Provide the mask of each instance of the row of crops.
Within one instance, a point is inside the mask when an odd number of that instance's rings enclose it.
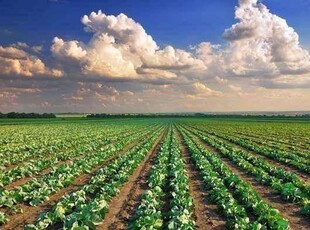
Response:
[[[68,145],[62,147],[58,146],[60,150],[52,149],[47,149],[43,152],[39,150],[42,146],[40,141],[32,140],[36,143],[31,145],[27,142],[21,145],[23,149],[27,149],[25,156],[31,155],[33,157],[19,159],[19,155],[22,155],[22,151],[17,154],[9,154],[12,143],[7,143],[1,147],[3,154],[2,158],[5,163],[2,164],[3,169],[0,174],[0,197],[1,195],[0,204],[1,209],[0,216],[0,223],[6,223],[12,215],[23,212],[22,205],[38,206],[48,200],[51,195],[56,193],[62,189],[68,187],[74,183],[75,178],[82,174],[89,173],[97,167],[101,165],[108,159],[116,155],[127,146],[134,142],[139,141],[145,136],[155,132],[157,133],[163,129],[163,125],[156,123],[151,124],[143,122],[140,124],[128,124],[128,122],[119,125],[107,124],[102,124],[100,130],[93,125],[94,131],[91,133],[88,126],[83,134],[79,134],[84,138],[79,138],[76,142],[75,132],[71,133],[71,138],[72,142]],[[25,178],[29,179],[19,186],[10,186],[12,182],[20,180]],[[64,130],[65,140],[61,141],[67,141],[69,134],[68,130]],[[11,159],[16,159],[13,164],[7,164]],[[45,174],[41,173],[44,169],[49,169]],[[76,124],[73,124],[73,130],[76,130]]]
[[[0,168],[0,229],[109,229],[105,224],[105,217],[115,205],[125,186],[134,188],[135,184],[129,179],[134,177],[141,165],[151,164],[151,167],[144,172],[147,176],[146,185],[142,190],[137,205],[120,229],[205,229],[196,223],[198,216],[208,222],[217,221],[207,214],[198,212],[194,204],[201,201],[193,194],[193,182],[189,175],[195,170],[203,187],[208,204],[205,209],[213,208],[217,216],[225,220],[225,224],[214,228],[225,229],[310,229],[310,184],[308,183],[310,150],[307,135],[310,131],[305,124],[288,124],[286,128],[278,123],[267,123],[266,134],[262,135],[264,129],[259,122],[246,122],[193,119],[122,119],[108,120],[43,123],[34,123],[0,126]],[[288,139],[301,127],[300,138]],[[271,195],[261,191],[259,186],[265,188]],[[130,188],[126,199],[131,199]],[[286,207],[292,208],[291,212]],[[274,130],[268,126],[274,126]]]
[[[169,134],[167,135],[162,144],[156,160],[156,163],[149,174],[148,183],[148,188],[143,195],[140,206],[137,209],[133,222],[129,224],[129,229],[195,229],[195,224],[192,218],[193,216],[193,203],[189,193],[189,189],[188,178],[186,174],[184,163],[182,159],[179,140],[177,140],[175,131],[170,130]],[[164,213],[163,208],[165,198],[169,208]]]
[[[265,228],[276,229],[288,229],[288,221],[281,216],[277,210],[267,203],[263,201],[260,197],[248,184],[244,182],[226,166],[220,158],[207,150],[201,145],[195,141],[192,135],[185,132],[185,139],[194,163],[201,173],[204,181],[206,185],[206,189],[210,190],[210,198],[217,206],[218,212],[225,216],[227,219],[227,227],[230,229],[261,229]],[[255,214],[255,221],[250,222],[249,213]]]

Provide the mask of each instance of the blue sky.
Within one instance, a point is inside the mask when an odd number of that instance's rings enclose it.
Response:
[[[32,44],[50,43],[54,36],[59,36],[68,39],[75,39],[87,41],[91,35],[83,32],[83,27],[79,21],[82,16],[91,12],[101,10],[107,14],[111,14],[115,15],[123,13],[141,23],[146,30],[160,45],[170,44],[182,48],[207,40],[213,43],[222,43],[222,32],[234,22],[234,8],[237,4],[237,1],[194,0],[188,1],[181,0],[171,1],[161,0],[153,1],[148,1],[97,0],[13,0],[0,0],[0,6],[1,35],[0,40],[0,44],[9,44],[13,42],[22,41]],[[301,42],[305,45],[310,45],[310,28],[309,24],[310,18],[310,2],[305,0],[284,1],[280,0],[263,0],[273,12],[287,20],[289,24],[294,27],[301,37]]]
[[[197,111],[237,111],[310,110],[310,29],[310,1],[302,0],[226,0],[218,1],[212,0],[170,1],[130,0],[0,0],[0,111],[75,112],[170,112]]]
[[[81,16],[100,9],[107,14],[115,14],[124,13],[130,17],[141,23],[148,33],[152,35],[157,42],[164,44],[171,44],[182,47],[188,46],[188,44],[201,42],[207,38],[213,41],[220,42],[222,30],[231,24],[233,17],[233,7],[237,4],[232,2],[228,4],[222,2],[230,2],[228,1],[124,1],[120,0],[100,1],[99,0],[81,1],[72,0],[46,1],[39,0],[29,1],[21,0],[15,1],[5,0],[1,1],[0,16],[2,23],[2,30],[9,30],[12,34],[1,36],[1,43],[8,43],[21,40],[30,43],[40,43],[44,41],[50,42],[54,36],[58,36],[86,40],[90,37],[82,31],[83,26],[79,23]],[[217,25],[212,24],[217,20]]]

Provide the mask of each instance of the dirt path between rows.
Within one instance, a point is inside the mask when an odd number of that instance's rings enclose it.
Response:
[[[103,167],[107,166],[111,162],[119,156],[123,154],[127,151],[132,148],[140,142],[146,136],[140,138],[124,148],[123,150],[115,154],[109,158],[102,164],[93,169],[90,173],[86,173],[78,176],[74,181],[72,185],[66,188],[64,188],[49,197],[49,201],[46,202],[41,205],[33,207],[25,204],[21,204],[16,207],[23,208],[23,213],[18,214],[14,214],[9,216],[10,220],[9,222],[0,228],[4,230],[23,229],[24,225],[34,222],[37,218],[40,213],[50,210],[57,202],[61,197],[65,195],[73,192],[78,190],[82,185],[87,184],[96,171]]]
[[[294,166],[290,166],[284,163],[279,162],[261,154],[251,150],[249,150],[241,146],[223,138],[216,137],[232,145],[236,148],[246,152],[248,152],[257,157],[261,158],[271,164],[280,168],[282,168],[286,171],[288,171],[296,174],[299,179],[302,180],[309,185],[310,185],[310,176],[306,173],[294,168]]]
[[[34,160],[42,158],[51,158],[48,156],[55,153],[47,152],[42,153],[39,155],[33,155],[28,157],[22,161],[21,162],[13,163],[5,165],[5,171],[8,171],[14,168],[22,165],[27,162],[31,162],[29,161]],[[57,150],[57,152],[62,152],[62,151],[66,152],[71,150],[77,146],[73,142],[77,140],[75,138],[70,140],[72,145],[71,145],[68,147],[63,147]],[[90,136],[91,137],[95,135]]]
[[[30,156],[22,161],[22,162],[13,163],[5,165],[2,165],[5,167],[5,171],[11,170],[12,169],[32,160],[38,159],[41,158],[50,158],[45,156],[56,154],[54,153],[49,152],[45,152],[38,155]],[[74,143],[76,140],[76,138],[72,138],[74,139],[70,139],[72,145],[68,147],[64,147],[57,150],[57,152],[67,152],[71,150],[72,150],[80,145],[83,145],[83,143],[75,144]],[[95,135],[90,135],[83,138],[93,139],[94,136],[97,136]],[[125,130],[119,133],[122,134],[129,132]],[[106,135],[110,135],[112,133],[106,133]],[[65,141],[68,142],[68,141],[69,140]],[[100,139],[102,138],[97,138]],[[151,126],[152,128],[152,125]]]
[[[228,140],[221,137],[218,137],[214,135],[207,132],[205,132],[206,134],[219,139],[220,140],[225,142],[231,145],[235,148],[249,153],[266,161],[272,165],[282,168],[286,171],[288,171],[296,174],[299,179],[303,181],[307,184],[310,185],[310,177],[308,174],[297,169],[293,166],[290,166],[284,163],[279,162],[261,154],[251,150],[249,150],[243,147]]]
[[[277,143],[275,142],[279,143],[287,148],[287,149],[281,151],[290,151],[294,152],[299,151],[304,151],[308,153],[310,153],[310,149],[307,149],[304,144],[304,147],[301,146],[296,143],[291,142],[290,144],[287,142],[281,140],[271,139],[274,137],[268,136],[262,137],[256,134],[257,135],[253,135],[249,133],[243,132],[234,131],[233,133],[222,132],[228,135],[237,135],[236,137],[242,138],[246,138],[250,141],[256,142],[258,144],[256,141],[260,140],[267,141],[266,146],[268,146],[272,148],[272,142]],[[295,149],[290,149],[290,148],[294,148]]]
[[[18,180],[12,182],[4,187],[4,188],[8,190],[12,190],[27,183],[29,181],[33,179],[34,178],[39,178],[46,175],[50,173],[52,169],[52,167],[57,167],[62,164],[67,164],[71,162],[71,161],[78,160],[84,157],[85,157],[85,155],[81,155],[81,156],[76,157],[72,159],[63,161],[60,161],[48,168],[44,169],[37,174],[30,176],[18,179]]]
[[[134,216],[135,212],[141,201],[142,195],[147,188],[147,179],[152,166],[160,147],[160,145],[165,135],[167,135],[167,128],[155,142],[152,148],[147,155],[142,163],[136,168],[134,172],[130,177],[128,181],[121,187],[118,195],[113,198],[110,204],[109,210],[104,219],[102,224],[95,229],[102,230],[120,230],[127,229],[127,226]]]
[[[8,190],[12,190],[17,187],[23,185],[29,181],[34,178],[39,178],[45,175],[49,174],[52,169],[52,167],[57,167],[62,164],[66,164],[71,162],[74,161],[79,160],[88,155],[96,152],[96,150],[93,150],[76,156],[70,159],[66,160],[61,160],[49,167],[38,172],[37,172],[33,175],[18,179],[5,186],[4,188]],[[108,143],[103,144],[97,147],[100,148],[104,147],[110,144],[117,143],[117,140],[115,140]],[[125,138],[128,136],[124,137]],[[69,148],[72,149],[74,148]]]
[[[261,185],[254,177],[246,173],[227,158],[223,157],[219,151],[206,143],[202,141],[199,142],[204,145],[208,150],[218,155],[229,168],[244,181],[249,183],[255,190],[262,199],[270,204],[275,208],[279,210],[282,216],[289,220],[290,227],[295,230],[306,230],[310,229],[310,220],[300,214],[300,207],[295,204],[283,201],[280,196],[275,193],[270,187]]]
[[[202,180],[199,172],[192,161],[189,153],[183,138],[178,131],[177,136],[181,145],[181,152],[185,163],[185,167],[187,174],[189,178],[189,190],[190,194],[193,199],[194,207],[195,221],[198,229],[204,230],[215,229],[219,230],[226,229],[225,225],[226,223],[225,218],[218,214],[216,205],[212,204],[207,198],[209,197],[209,193],[205,189],[203,180]]]

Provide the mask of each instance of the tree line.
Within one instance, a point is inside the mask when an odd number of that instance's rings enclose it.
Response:
[[[37,113],[16,113],[18,112],[2,113],[0,111],[0,118],[13,118],[11,119],[20,118],[56,118],[56,115],[52,113],[45,113],[41,114]]]
[[[271,114],[266,115],[246,114],[212,114],[196,113],[192,113],[160,114],[115,114],[100,113],[96,114],[90,114],[85,117],[90,118],[178,118],[195,117],[200,118],[198,117],[205,118],[257,118],[263,118],[267,119],[280,118],[310,118],[310,114],[296,115]]]

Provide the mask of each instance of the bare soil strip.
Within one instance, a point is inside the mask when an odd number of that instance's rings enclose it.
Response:
[[[243,151],[248,152],[255,156],[263,159],[269,163],[280,168],[282,168],[286,171],[292,172],[296,174],[299,179],[310,185],[310,176],[306,173],[302,172],[294,167],[295,166],[290,166],[286,164],[282,163],[267,157],[254,151],[250,150],[247,149],[241,146],[223,138],[215,136],[215,137],[222,141],[223,141],[231,145],[235,148]],[[210,134],[206,134],[209,135],[213,136],[215,135]]]
[[[45,157],[43,158],[47,159],[51,157],[49,155],[52,153],[50,152],[45,152],[39,155],[30,156],[30,157],[21,162],[9,164],[5,166],[5,171],[7,171],[19,166],[23,165],[23,164],[32,160],[39,159]],[[68,147],[64,147],[56,151],[59,152],[65,151],[66,152],[71,150],[75,147],[77,146],[72,146]],[[75,140],[70,140],[73,141]]]
[[[34,178],[38,178],[46,175],[49,174],[52,169],[51,167],[50,167],[43,170],[37,174],[27,177],[21,178],[17,180],[12,182],[4,187],[4,188],[8,190],[12,190],[17,187],[23,185],[29,181]],[[75,158],[68,160],[63,161],[59,161],[59,162],[53,165],[53,167],[57,167],[62,164],[67,164],[73,161],[78,160],[84,157],[86,155],[82,155]]]
[[[113,198],[110,204],[109,210],[104,219],[102,224],[95,229],[101,230],[105,230],[109,229],[112,230],[116,230],[127,229],[127,226],[134,216],[135,212],[141,201],[142,195],[147,188],[147,179],[157,153],[159,152],[160,144],[164,137],[168,133],[165,130],[156,141],[152,148],[147,155],[142,163],[136,168],[134,172],[130,177],[128,181],[121,187],[118,195]]]
[[[183,138],[178,132],[178,137],[180,141],[181,145],[181,150],[182,154],[185,164],[185,168],[187,173],[189,177],[189,188],[190,194],[193,199],[194,207],[195,221],[198,228],[202,230],[217,229],[217,230],[226,229],[225,225],[226,221],[224,217],[217,213],[216,205],[212,204],[207,198],[209,195],[205,188],[199,172],[192,161],[183,139]]]
[[[256,135],[252,135],[248,133],[239,133],[237,132],[233,134],[235,134],[242,138],[245,137],[245,138],[249,138],[249,141],[255,141],[259,140],[268,141],[269,143],[268,146],[271,147],[269,144],[271,144],[270,142],[276,142],[280,143],[287,148],[288,148],[287,151],[290,151],[289,148],[295,148],[294,151],[302,151],[309,152],[310,150],[303,145],[304,146],[297,145],[293,143],[288,143],[284,141],[279,140],[275,140],[267,136],[268,137],[264,137],[260,138],[260,136]],[[253,138],[254,140],[251,139]],[[226,132],[225,134],[227,134]]]
[[[32,156],[28,158],[24,161],[18,163],[12,164],[8,164],[10,165],[5,166],[5,171],[7,171],[19,166],[23,165],[23,164],[28,162],[32,160],[43,158],[47,159],[52,158],[48,155],[53,154],[50,152],[45,152],[39,155]],[[68,147],[64,147],[56,151],[59,152],[67,152],[73,149],[82,144],[77,144],[79,145],[75,145]],[[121,135],[128,132],[124,131],[123,131],[118,134]],[[76,139],[72,140],[70,141],[76,141],[74,140]],[[63,162],[66,161],[65,159]],[[60,161],[59,164],[61,163]],[[91,135],[90,137],[92,137]],[[95,141],[94,139],[93,141]],[[80,157],[82,157],[81,155]]]
[[[8,190],[11,190],[19,186],[21,186],[28,182],[29,181],[34,178],[39,178],[45,175],[49,174],[52,169],[52,167],[50,167],[43,170],[37,174],[32,175],[32,176],[21,178],[5,186],[4,188]],[[96,150],[91,150],[93,151],[88,151],[88,152],[78,156],[74,157],[71,159],[60,161],[53,165],[53,167],[57,167],[62,164],[66,164],[72,162],[72,161],[76,161],[81,159],[87,155],[91,154],[96,152]],[[101,145],[98,147],[100,148],[107,145],[112,144],[118,142],[116,141],[112,141],[112,142],[107,144]]]
[[[295,204],[283,201],[280,196],[276,194],[270,187],[259,184],[253,176],[249,175],[241,169],[240,169],[232,162],[228,159],[223,157],[216,149],[201,141],[204,146],[212,152],[218,155],[229,168],[244,181],[249,183],[255,190],[260,196],[263,200],[267,202],[280,211],[281,215],[285,217],[289,222],[292,229],[297,230],[306,230],[310,229],[310,220],[304,216],[299,213],[300,207]]]
[[[53,207],[61,197],[72,192],[76,191],[85,184],[87,184],[96,171],[103,167],[104,167],[111,163],[115,159],[129,150],[139,143],[145,137],[143,137],[129,145],[124,148],[123,150],[107,159],[104,163],[97,167],[93,169],[90,173],[82,174],[76,178],[71,186],[64,188],[49,197],[49,201],[45,202],[38,206],[33,207],[25,204],[21,204],[16,207],[23,209],[23,213],[18,214],[14,214],[9,216],[10,220],[9,222],[0,228],[4,230],[23,229],[24,225],[34,222],[40,213],[47,211]]]

